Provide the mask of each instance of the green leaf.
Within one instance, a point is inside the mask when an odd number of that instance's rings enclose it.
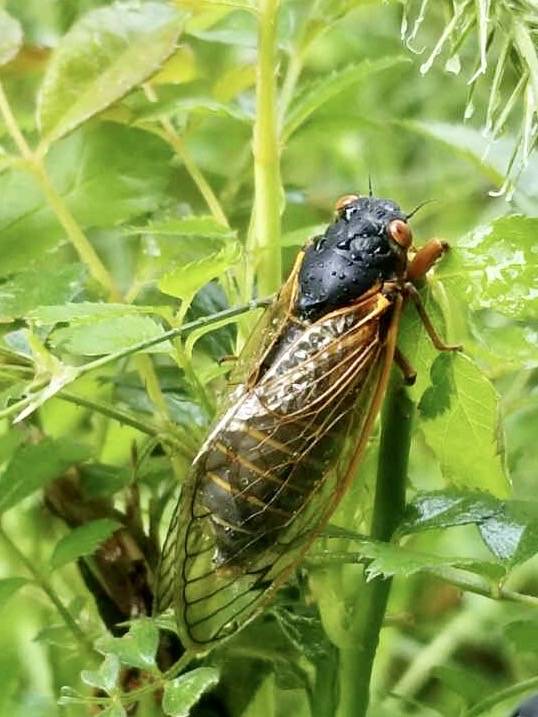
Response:
[[[100,717],[127,717],[127,713],[121,704],[114,704],[109,707],[103,710],[99,713]]]
[[[64,328],[58,329],[51,335],[50,341],[56,349],[78,355],[94,356],[107,354],[128,348],[140,342],[159,337],[164,333],[162,326],[151,318],[144,316],[129,315],[122,317],[115,317],[103,319],[90,324],[78,324]],[[170,350],[170,342],[165,341],[148,349],[148,352],[166,352]]]
[[[405,128],[441,143],[447,147],[451,154],[455,153],[471,162],[494,184],[498,186],[503,184],[514,146],[514,138],[498,139],[493,143],[480,131],[469,126],[437,122],[406,121],[401,123]],[[525,169],[519,178],[517,184],[518,191],[516,197],[520,206],[530,213],[534,213],[536,207],[535,198],[538,187],[537,180],[538,158],[535,153],[530,159]]]
[[[538,552],[538,504],[530,501],[500,501],[487,493],[450,490],[421,494],[408,506],[405,517],[398,529],[399,535],[433,529],[440,529],[473,523],[477,525],[484,541],[493,554],[499,559],[504,561],[511,567],[527,560]]]
[[[534,620],[519,620],[508,624],[504,628],[504,632],[509,641],[512,643],[518,654],[523,653],[538,653],[538,623]]]
[[[50,144],[110,105],[152,75],[174,51],[182,26],[184,16],[168,5],[158,2],[143,2],[128,0],[90,11],[74,24],[63,38],[48,66],[38,98],[37,121],[46,143]]]
[[[509,485],[505,472],[503,444],[499,438],[498,405],[498,396],[492,384],[470,359],[463,355],[445,354],[439,356],[433,364],[431,373],[433,385],[426,391],[419,405],[422,429],[427,443],[437,456],[446,479],[458,486],[487,490],[496,495],[503,496],[508,493]]]
[[[124,231],[125,234],[146,234],[182,237],[183,236],[192,236],[226,240],[226,239],[235,238],[237,233],[228,227],[223,225],[218,222],[211,216],[193,216],[178,218],[172,218],[149,222],[148,224],[138,227],[127,227]]]
[[[94,553],[100,545],[104,542],[115,532],[121,527],[120,522],[113,520],[104,518],[95,520],[75,528],[58,542],[53,551],[50,561],[51,569],[57,569],[81,557]]]
[[[485,692],[489,691],[491,685],[489,681],[481,677],[479,671],[474,671],[470,680],[468,671],[450,666],[442,665],[438,665],[432,670],[432,675],[457,694],[461,695],[466,701],[471,703],[478,702],[483,696]]]
[[[153,211],[169,198],[171,181],[170,152],[160,139],[144,131],[111,124],[101,124],[79,130],[53,147],[46,158],[47,170],[56,189],[82,228],[107,228]],[[18,169],[0,174],[0,250],[3,258],[0,264],[0,276],[5,276],[39,262],[40,269],[44,262],[51,262],[47,252],[66,241],[65,232],[45,200],[41,190],[31,174]]]
[[[500,512],[503,503],[487,493],[452,490],[418,494],[406,510],[406,515],[398,529],[398,533],[403,534],[475,523],[478,524]]]
[[[361,81],[366,80],[372,81],[372,77],[377,73],[394,67],[408,61],[405,57],[395,56],[372,61],[366,60],[360,63],[351,65],[315,80],[307,85],[297,99],[291,106],[285,121],[283,131],[283,141],[286,142],[297,129],[316,111],[324,104],[339,94]]]
[[[21,588],[31,582],[29,579],[22,577],[11,577],[0,579],[0,608],[4,606],[15,593]]]
[[[120,316],[144,314],[154,314],[158,312],[158,307],[133,305],[133,304],[96,303],[88,302],[81,302],[79,303],[66,303],[59,305],[51,305],[39,306],[28,313],[28,318],[38,325],[50,325],[58,323],[87,323],[105,318]],[[0,289],[0,301],[1,299],[1,287]]]
[[[39,443],[22,445],[16,450],[4,471],[0,476],[0,514],[5,512],[30,495],[64,473],[70,466],[89,459],[89,452],[87,448],[67,440],[54,440],[46,437]]]
[[[20,23],[5,10],[0,7],[0,66],[10,62],[18,53],[22,45],[23,39],[23,33]]]
[[[9,322],[16,318],[25,316],[33,309],[41,304],[66,302],[73,298],[81,290],[86,274],[86,268],[80,264],[67,264],[54,269],[42,268],[38,269],[32,268],[18,274],[11,279],[0,285],[0,322]]]
[[[194,262],[184,265],[179,265],[163,276],[159,282],[159,289],[164,293],[188,301],[193,297],[195,293],[211,280],[217,278],[239,261],[240,255],[240,247],[236,242],[226,245],[218,252]]]
[[[81,674],[81,678],[85,684],[104,691],[110,695],[116,687],[118,680],[120,668],[120,661],[116,655],[110,654],[107,655],[97,671],[82,670]]]
[[[406,578],[420,572],[432,572],[441,571],[445,567],[454,567],[467,570],[485,577],[498,579],[505,574],[505,569],[500,565],[492,562],[480,561],[470,558],[464,558],[452,556],[444,556],[425,553],[412,550],[394,544],[368,540],[360,543],[360,554],[373,561],[366,566],[366,573],[368,581],[380,576],[384,578],[398,576]]]
[[[319,235],[324,233],[326,229],[326,224],[316,224],[303,227],[283,234],[281,238],[281,244],[286,247],[291,246],[303,246],[310,240]]]
[[[96,644],[97,649],[102,653],[107,655],[111,654],[117,656],[121,663],[145,670],[152,670],[156,668],[155,657],[159,641],[159,630],[149,618],[140,618],[132,624],[127,635],[120,638],[108,636],[99,639]]]
[[[538,217],[528,217],[513,215],[498,219],[490,225],[479,227],[458,241],[457,247],[449,253],[440,265],[436,275],[446,288],[465,302],[471,310],[490,309],[511,318],[519,320],[534,319],[538,314],[538,292],[536,288],[536,277],[538,269],[538,253],[536,249],[536,238],[538,234]]]
[[[199,700],[204,693],[218,683],[219,679],[219,673],[216,668],[208,667],[200,667],[189,672],[165,684],[162,706],[165,713],[171,717],[188,717],[190,710]]]
[[[538,503],[534,503],[522,501],[508,501],[503,503],[499,512],[481,523],[479,529],[484,542],[496,557],[507,562],[512,567],[534,557],[538,552]]]
[[[153,121],[169,118],[198,115],[200,117],[210,116],[234,119],[244,123],[251,123],[253,117],[238,106],[224,103],[208,97],[200,97],[183,98],[163,99],[145,106],[135,113],[131,120],[135,124],[142,124]]]

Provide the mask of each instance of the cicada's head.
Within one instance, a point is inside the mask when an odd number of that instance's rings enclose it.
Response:
[[[336,205],[337,217],[323,235],[318,237],[307,247],[299,272],[296,308],[301,317],[314,320],[333,310],[350,304],[379,282],[400,279],[404,276],[407,264],[407,252],[411,245],[412,235],[407,220],[407,216],[395,202],[382,198],[348,195],[339,199]]]

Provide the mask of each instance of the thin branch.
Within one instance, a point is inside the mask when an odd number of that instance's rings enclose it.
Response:
[[[538,607],[538,596],[529,595],[494,585],[480,576],[461,569],[448,566],[437,567],[425,566],[419,572],[442,580],[464,591],[469,592],[498,601],[505,601],[521,603],[533,607]],[[310,555],[307,562],[316,567],[327,565],[343,563],[369,565],[372,559],[360,553],[345,552],[341,553],[328,552],[318,554],[314,553]]]
[[[248,311],[268,305],[272,300],[272,298],[265,298],[254,300],[237,307],[230,308],[214,314],[183,324],[180,326],[169,330],[156,337],[139,342],[131,346],[99,358],[84,365],[79,368],[79,377],[96,369],[115,361],[125,357],[147,349],[169,340],[173,339],[200,327],[206,326],[219,321],[225,318],[238,316]]]
[[[46,199],[79,256],[88,268],[93,277],[107,290],[113,300],[119,300],[120,296],[111,276],[80,227],[62,198],[55,189],[46,170],[44,160],[32,151],[22,133],[14,115],[2,85],[0,81],[0,113],[3,118],[9,133],[25,161],[25,166],[36,178]]]
[[[505,700],[538,688],[538,677],[534,677],[507,688],[494,693],[464,713],[463,717],[478,717],[479,715],[490,714],[491,708]]]
[[[63,603],[50,583],[39,571],[34,564],[20,549],[10,538],[0,525],[0,536],[4,541],[10,550],[26,568],[33,577],[35,582],[44,592],[53,604],[63,619],[66,625],[85,652],[91,655],[96,654],[90,641]]]
[[[217,197],[204,175],[194,161],[188,150],[182,137],[178,134],[169,118],[162,118],[159,122],[163,131],[157,132],[173,149],[185,167],[206,203],[216,221],[225,226],[230,226],[225,213]],[[144,89],[145,95],[150,102],[156,102],[158,98],[154,88],[149,84],[145,84]]]
[[[0,80],[0,113],[2,116],[7,129],[14,142],[23,158],[28,161],[33,161],[33,154],[22,133],[19,127],[10,105],[2,84]]]
[[[384,541],[390,540],[404,512],[407,471],[414,406],[399,378],[394,380],[386,398],[383,414],[375,497],[371,531],[371,538]],[[360,602],[350,620],[349,629],[354,639],[355,647],[340,651],[340,686],[341,694],[337,717],[363,717],[368,711],[371,674],[379,640],[379,635],[384,619],[392,580],[378,577],[361,586]]]
[[[253,134],[254,173],[255,183],[255,199],[253,214],[255,226],[254,237],[254,246],[247,246],[247,251],[255,249],[257,258],[263,267],[258,276],[258,286],[261,294],[268,294],[277,290],[281,283],[281,275],[280,218],[283,193],[280,171],[280,150],[278,134],[278,106],[276,74],[278,62],[277,51],[277,27],[279,0],[259,0],[259,24],[256,96],[256,117]]]

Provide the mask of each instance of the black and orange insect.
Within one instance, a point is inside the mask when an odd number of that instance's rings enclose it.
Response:
[[[335,221],[300,252],[290,276],[249,340],[240,359],[240,383],[233,389],[196,458],[186,480],[165,541],[157,584],[157,611],[174,606],[181,639],[188,649],[203,651],[233,634],[259,613],[323,529],[355,474],[381,403],[393,360],[402,368],[406,380],[412,382],[415,372],[395,346],[403,304],[412,299],[435,346],[440,350],[454,350],[441,341],[427,317],[413,282],[423,277],[448,246],[435,239],[416,252],[407,216],[393,200],[349,195],[337,201]]]

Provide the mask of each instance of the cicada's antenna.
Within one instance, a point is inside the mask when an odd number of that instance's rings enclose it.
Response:
[[[369,171],[368,178],[369,195],[370,199],[373,195],[372,182],[371,174]]]
[[[406,214],[406,220],[408,220],[412,217],[422,208],[426,205],[438,201],[434,199],[430,199],[425,201],[418,204],[410,213]]]

